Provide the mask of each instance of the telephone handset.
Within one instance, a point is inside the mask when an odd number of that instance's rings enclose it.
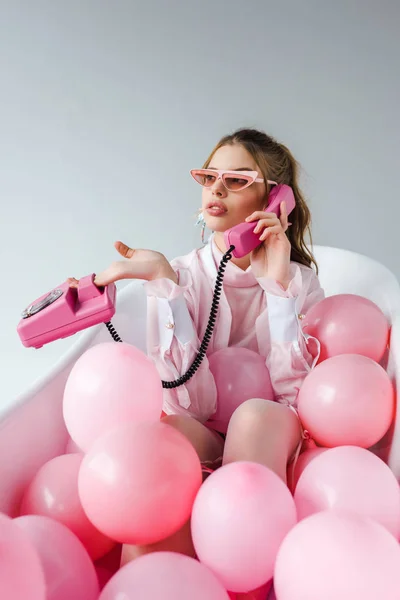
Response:
[[[40,297],[24,310],[17,331],[24,346],[39,348],[48,343],[71,335],[88,327],[104,322],[115,342],[123,342],[110,321],[115,312],[116,296],[116,287],[114,283],[103,287],[97,287],[94,283],[95,273],[80,279],[77,290],[65,282],[47,294]],[[242,223],[228,230],[224,234],[227,250],[222,259],[218,270],[210,315],[205,334],[196,357],[188,371],[176,381],[162,381],[163,388],[171,389],[183,385],[194,375],[204,358],[215,324],[225,268],[232,257],[239,258],[245,256],[261,244],[259,236],[253,233],[258,221],[248,223]],[[284,184],[279,184],[270,191],[266,212],[275,212],[279,218],[281,201],[285,201],[288,215],[295,208],[295,198],[292,188]]]
[[[233,245],[232,255],[236,258],[242,258],[258,247],[261,243],[257,234],[253,234],[258,221],[249,223],[244,222],[226,231],[224,235],[225,244],[228,249]],[[269,203],[264,212],[274,212],[279,218],[280,214],[280,205],[285,200],[288,216],[295,207],[295,200],[292,188],[284,184],[279,184],[271,190],[269,197]]]

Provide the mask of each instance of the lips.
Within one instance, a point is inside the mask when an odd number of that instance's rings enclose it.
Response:
[[[207,204],[206,209],[209,214],[213,216],[220,216],[226,213],[227,212],[227,208],[222,202],[218,201],[212,201]]]

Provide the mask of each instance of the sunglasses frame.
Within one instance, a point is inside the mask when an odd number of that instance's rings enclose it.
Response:
[[[191,175],[196,182],[203,187],[209,188],[213,185],[220,180],[226,189],[231,192],[236,192],[244,190],[255,182],[264,182],[264,179],[258,177],[258,171],[242,171],[222,170],[210,169],[204,168],[206,169],[192,169],[190,172]],[[232,190],[225,185],[224,176],[228,174],[234,176],[241,176],[247,179],[250,178],[248,182],[244,186],[237,190]],[[200,174],[210,174],[217,175],[215,182],[209,186],[202,184],[196,179],[195,174]],[[269,180],[266,182],[272,185],[277,185],[277,182]]]

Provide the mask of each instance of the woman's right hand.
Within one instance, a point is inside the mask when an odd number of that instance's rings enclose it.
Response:
[[[98,286],[104,286],[122,279],[135,279],[152,280],[160,278],[168,278],[177,283],[177,275],[164,255],[155,251],[143,249],[133,249],[121,242],[116,242],[114,245],[116,249],[126,260],[115,261],[109,267],[99,274],[95,276],[94,283]],[[77,287],[79,282],[74,278],[67,278],[71,287]]]

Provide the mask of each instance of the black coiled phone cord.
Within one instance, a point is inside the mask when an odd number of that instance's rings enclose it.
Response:
[[[216,320],[222,288],[222,284],[225,271],[227,264],[232,258],[232,252],[235,247],[231,246],[221,260],[218,271],[215,285],[212,304],[209,319],[203,339],[196,357],[187,372],[177,380],[168,382],[162,380],[162,387],[166,389],[172,389],[180,386],[184,384],[195,374],[205,356],[207,348],[211,339]],[[119,342],[123,342],[110,321],[105,323],[114,341]]]

